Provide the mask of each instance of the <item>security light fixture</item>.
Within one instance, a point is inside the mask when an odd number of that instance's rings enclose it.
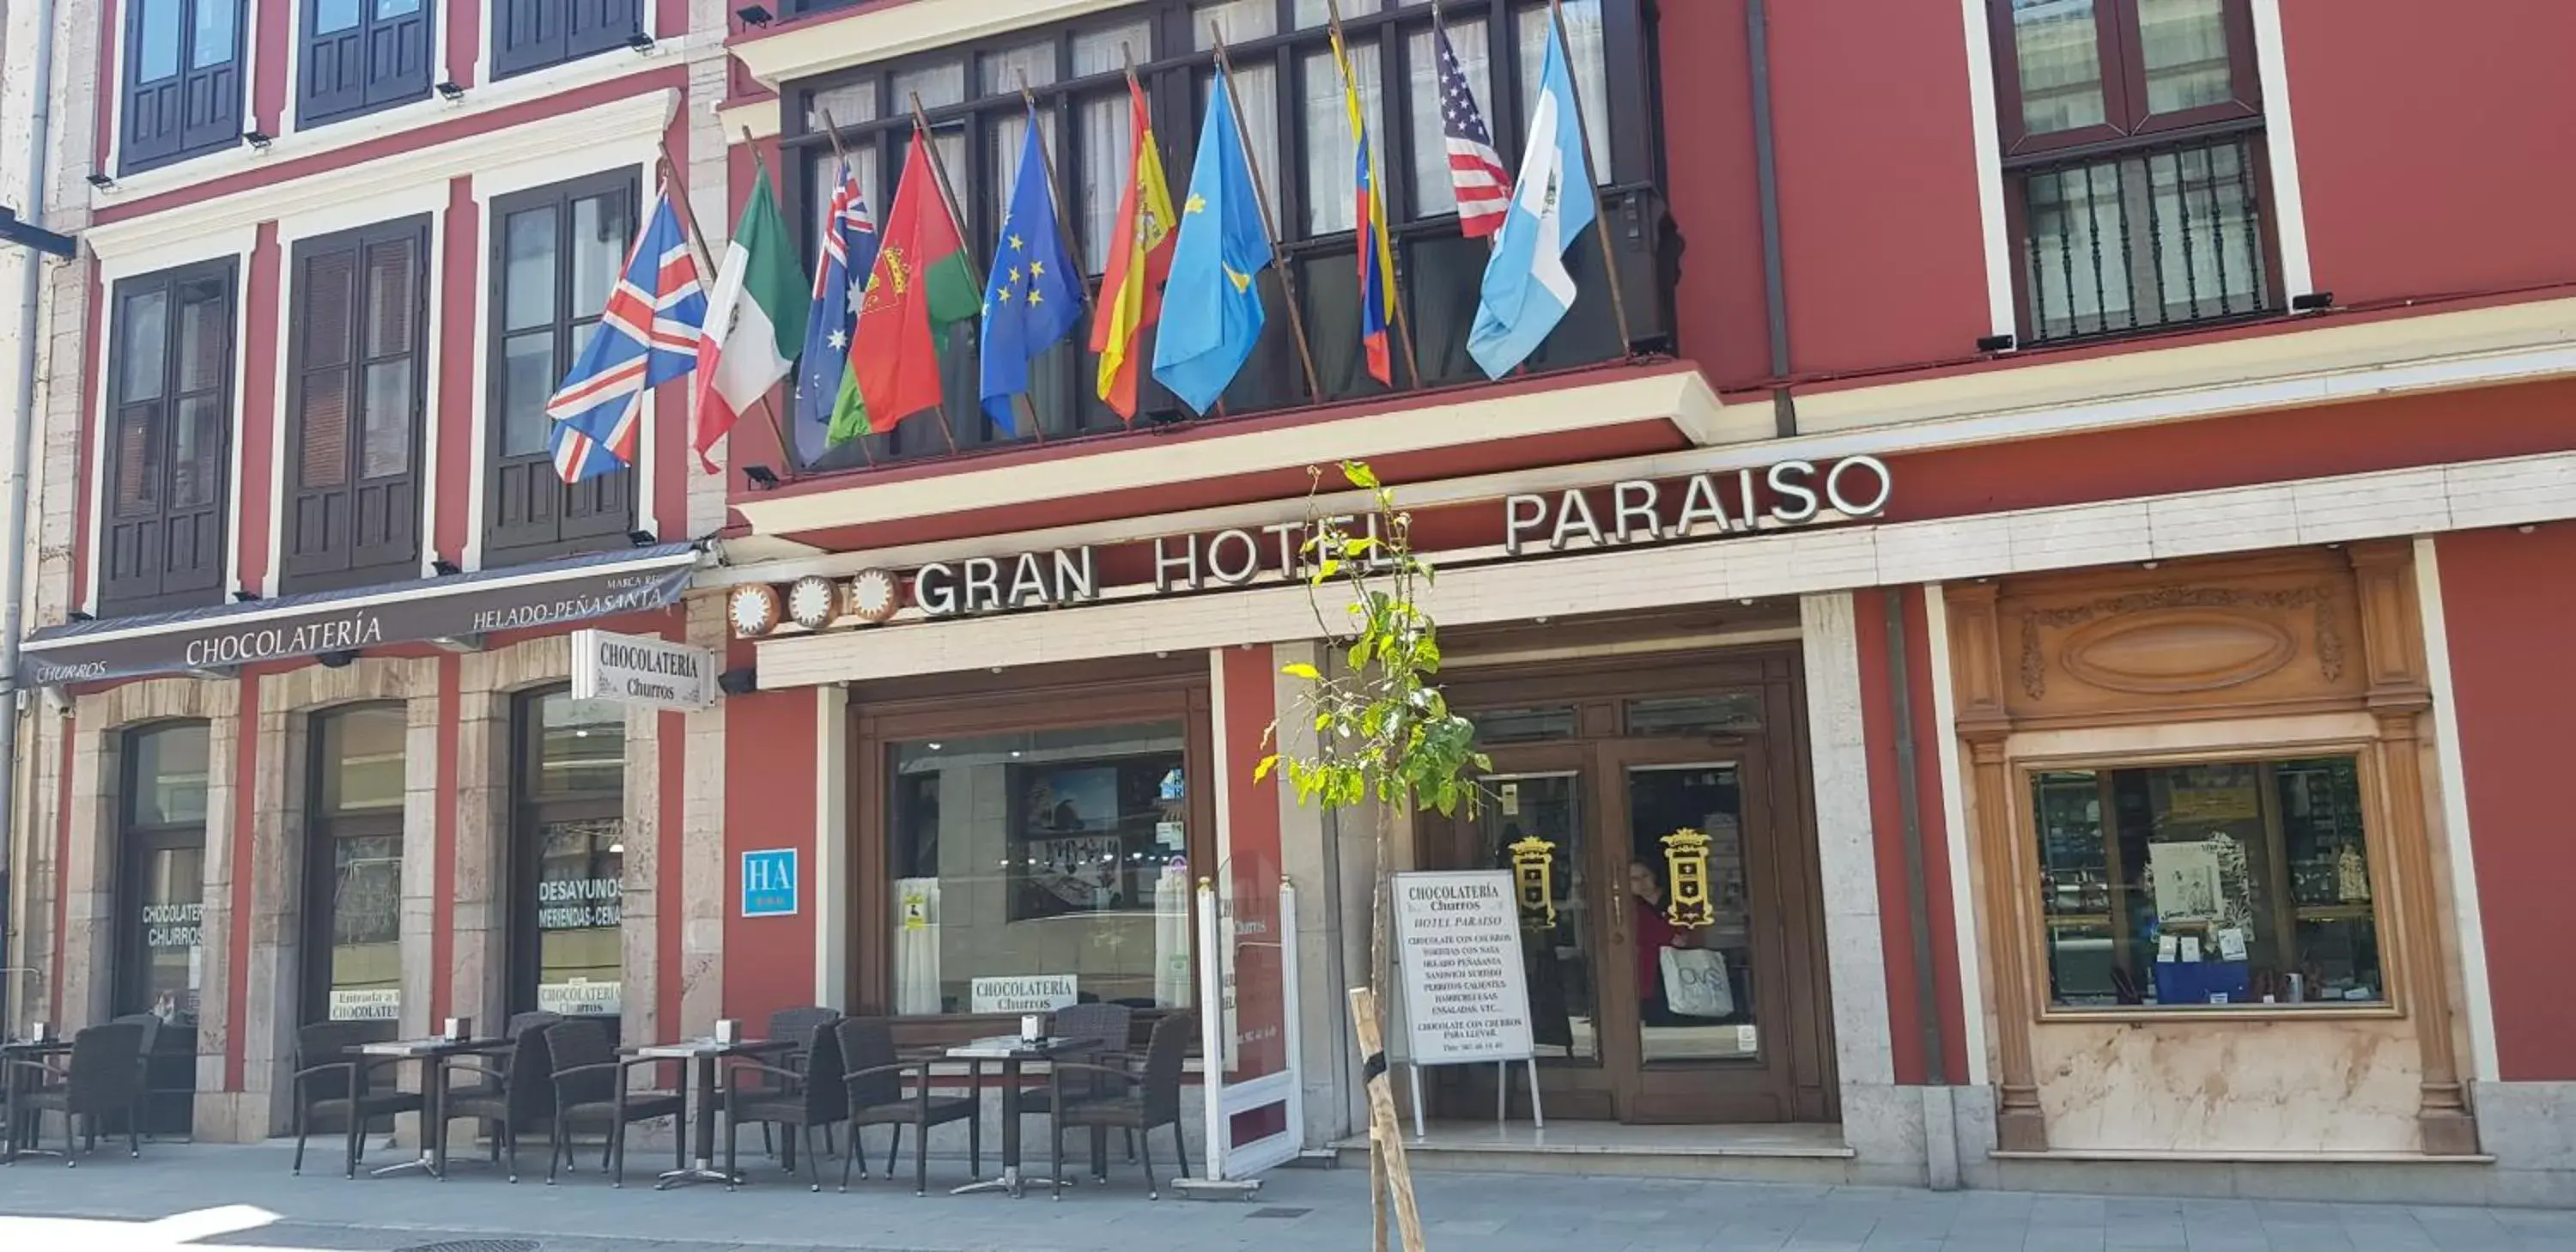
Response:
[[[245,603],[256,602],[262,599],[259,594],[246,588],[238,588],[231,594],[236,603]]]
[[[718,677],[719,689],[728,695],[739,696],[753,694],[758,688],[756,667],[740,667],[722,671]]]
[[[245,131],[241,136],[244,142],[254,150],[264,152],[270,148],[274,138],[262,131],[254,129]]]
[[[434,559],[432,563],[433,573],[437,576],[454,576],[463,572],[460,566],[444,559]]]
[[[744,467],[743,474],[751,487],[764,490],[773,489],[780,485],[780,478],[769,466],[755,464]]]
[[[465,94],[464,87],[452,80],[442,80],[434,85],[434,89],[442,98],[451,103],[461,102]]]
[[[766,27],[774,20],[772,12],[765,6],[758,4],[749,4],[736,9],[736,15],[747,27]]]
[[[2329,289],[2302,294],[2294,297],[2290,300],[2290,308],[2295,312],[2310,312],[2327,310],[2333,307],[2335,302],[2334,295]]]
[[[336,669],[345,668],[361,655],[358,649],[323,651],[317,658],[323,667]]]
[[[1982,353],[1997,353],[2015,350],[2017,342],[2016,337],[2009,333],[1982,336],[1976,340],[1976,350]]]
[[[659,544],[659,539],[652,531],[638,529],[628,532],[628,537],[632,546],[639,548],[651,547]]]
[[[92,188],[102,191],[114,191],[118,185],[116,180],[102,172],[94,172],[85,179]]]
[[[625,39],[625,46],[639,55],[651,55],[656,49],[656,41],[650,36],[639,31]]]
[[[97,620],[95,615],[89,612],[75,609],[67,612],[68,619],[75,622],[84,622]]]

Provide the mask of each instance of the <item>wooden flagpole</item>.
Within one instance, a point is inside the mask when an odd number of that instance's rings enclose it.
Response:
[[[1212,20],[1209,25],[1215,38],[1214,51],[1236,126],[1239,146],[1242,150],[1272,255],[1272,262],[1281,278],[1284,300],[1310,397],[1310,403],[1324,400],[1305,329],[1293,275],[1278,243],[1278,232],[1233,81],[1231,67],[1221,25]]]
[[[1414,388],[1423,384],[1408,315],[1394,261],[1394,249],[1391,245],[1386,256],[1386,280],[1407,366]],[[1384,185],[1385,171],[1380,167],[1375,150],[1370,147],[1363,118],[1361,131],[1353,135],[1371,169],[1372,214],[1378,225],[1360,233],[1357,243],[1363,257],[1376,246],[1378,229],[1388,225],[1383,220],[1385,200]],[[1350,68],[1338,0],[1327,0],[1328,14],[1338,70],[1348,98],[1357,100],[1359,93]]]
[[[827,137],[834,151],[837,163],[855,179],[857,172],[841,139],[837,125],[828,109],[822,109],[821,116]],[[871,467],[875,464],[872,451],[867,444],[869,434],[864,432],[851,440],[860,447],[864,461]],[[852,309],[853,332],[851,343],[844,348],[843,375],[849,374],[847,353],[855,348],[855,325],[861,309]],[[863,276],[858,279],[863,291],[868,280]],[[833,230],[839,229],[837,219],[826,228]]]
[[[1610,225],[1601,210],[1595,161],[1589,138],[1588,120],[1584,116],[1579,83],[1574,81],[1574,68],[1570,42],[1566,35],[1560,0],[1548,0],[1554,36],[1564,51],[1569,82],[1574,88],[1570,104],[1574,111],[1585,157],[1587,191],[1594,207],[1594,228],[1604,260],[1606,276],[1613,302],[1615,320],[1621,340],[1623,357],[1630,355],[1632,342],[1617,261],[1610,239]]]
[[[924,145],[945,209],[951,219],[952,230],[958,237],[973,283],[980,293],[986,281],[967,244],[961,216],[940,154],[916,92],[910,95],[910,107],[916,127],[914,142]],[[943,435],[952,453],[959,451],[945,410],[943,379],[942,398],[934,406]],[[927,309],[927,295],[925,291],[925,313]]]

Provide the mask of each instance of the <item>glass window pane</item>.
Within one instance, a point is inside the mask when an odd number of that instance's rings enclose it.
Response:
[[[327,1015],[328,1020],[394,1020],[399,1017],[401,901],[401,835],[393,834],[330,837],[331,841],[332,875],[328,904],[331,926]]]
[[[219,394],[186,397],[177,402],[171,470],[171,503],[174,508],[206,507],[215,504],[224,485],[226,429],[224,419],[225,401]]]
[[[376,17],[381,19],[405,16],[418,12],[421,6],[422,0],[376,0]]]
[[[408,357],[369,365],[365,369],[365,406],[361,431],[359,473],[362,478],[378,478],[404,474],[408,469],[414,411],[414,366]]]
[[[225,282],[217,277],[182,282],[179,286],[178,390],[185,394],[220,388],[229,382],[229,307]]]
[[[374,358],[411,351],[418,303],[416,284],[416,248],[410,240],[385,242],[369,249],[366,256],[363,342],[365,355]]]
[[[557,381],[554,333],[543,330],[511,337],[504,341],[501,390],[502,456],[511,457],[541,453],[547,450],[551,426],[544,409]]]
[[[1153,58],[1152,28],[1149,21],[1139,20],[1117,25],[1077,32],[1073,35],[1071,50],[1073,75],[1079,77],[1120,71],[1129,60],[1142,65]]]
[[[301,386],[299,484],[303,489],[344,486],[347,472],[347,443],[351,400],[349,371],[334,369],[306,375]]]
[[[870,77],[852,83],[808,93],[805,125],[809,133],[825,129],[832,124],[845,128],[878,118],[878,79]]]
[[[240,14],[239,0],[199,0],[195,13],[195,27],[191,44],[190,68],[203,69],[231,62],[236,54],[237,28]]]
[[[1625,703],[1626,733],[1631,736],[1697,736],[1740,733],[1761,728],[1761,700],[1754,694],[1733,693],[1719,696],[1678,696],[1632,699]]]
[[[504,329],[516,330],[545,325],[555,318],[557,210],[549,207],[508,214],[503,230],[504,238],[503,315]]]
[[[1129,180],[1133,145],[1132,107],[1129,95],[1123,90],[1085,98],[1080,106],[1081,155],[1077,194],[1081,205],[1082,259],[1090,273],[1105,273],[1106,261],[1118,239],[1118,211]],[[1167,182],[1173,172],[1166,169]]]
[[[352,29],[360,23],[362,11],[361,0],[314,0],[312,34],[327,35]]]
[[[966,100],[966,69],[963,61],[951,61],[893,74],[890,78],[892,104],[898,115],[910,109],[913,96],[917,95],[922,109],[931,110]]]
[[[1476,732],[1476,741],[1480,747],[1570,739],[1577,734],[1577,711],[1570,707],[1478,711],[1469,715]]]
[[[629,196],[622,192],[574,200],[572,208],[572,255],[571,316],[596,317],[604,310],[609,293],[613,290],[635,232]]]
[[[2012,0],[2013,38],[2025,129],[2032,134],[2044,134],[2102,124],[2107,116],[2094,0]]]
[[[1293,16],[1296,25],[1300,28],[1328,25],[1334,5],[1333,0],[1295,0]],[[1345,20],[1363,15],[1377,13],[1383,8],[1383,0],[1338,0],[1339,13]]]
[[[1277,71],[1275,63],[1265,59],[1257,63],[1234,62],[1232,82],[1237,104],[1236,117],[1249,138],[1249,156],[1256,168],[1259,185],[1274,214],[1280,209],[1280,123],[1277,96]],[[1192,170],[1188,164],[1165,167],[1175,205],[1186,201],[1186,184]],[[1214,78],[1213,71],[1198,76],[1198,115],[1203,117]],[[1197,125],[1193,118],[1191,143],[1196,141]]]
[[[1329,52],[1306,55],[1299,66],[1305,143],[1306,233],[1309,237],[1356,229],[1357,216],[1356,143],[1340,71]],[[1378,170],[1383,170],[1383,117],[1377,44],[1371,41],[1350,44],[1349,63]]]
[[[2374,886],[2356,761],[2349,757],[2042,772],[2031,776],[2052,1004],[2061,1007],[2163,1007],[2375,1003],[2386,1001],[2373,909]]]
[[[2144,65],[2149,113],[2163,113],[2225,102],[2233,96],[2224,0],[2139,0],[2140,48]]]
[[[1456,211],[1456,194],[1450,170],[1434,33],[1427,29],[1410,35],[1406,48],[1407,60],[1409,123],[1413,147],[1413,192],[1416,217],[1435,216]],[[1492,120],[1487,113],[1493,99],[1485,22],[1451,22],[1446,30],[1490,144]]]
[[[162,476],[160,432],[155,417],[159,407],[148,404],[121,409],[117,415],[114,437],[114,512],[119,517],[145,516],[158,511]]]
[[[1607,184],[1614,181],[1612,150],[1609,144],[1606,65],[1600,0],[1570,0],[1562,5],[1570,66],[1584,117],[1584,128],[1597,183]],[[1550,11],[1542,7],[1520,10],[1517,48],[1521,81],[1521,115],[1525,122],[1533,114],[1543,72]]]
[[[986,202],[992,221],[996,226],[1004,220],[1025,144],[1026,112],[1014,111],[990,115],[988,125],[991,142],[987,151]],[[1060,171],[1060,131],[1054,111],[1042,109],[1040,113],[1043,136],[1042,141]]]
[[[1200,5],[1194,9],[1190,25],[1195,48],[1203,51],[1211,49],[1218,32],[1229,45],[1273,35],[1278,32],[1276,0],[1219,0],[1219,2]]]
[[[1748,1059],[1760,1054],[1749,881],[1742,828],[1743,789],[1736,765],[1716,763],[1627,769],[1629,827],[1624,889],[1632,915],[1643,1056],[1647,1061]],[[1708,906],[1705,924],[1675,918],[1676,888],[1689,880],[1675,878],[1672,837],[1694,832],[1705,838],[1701,888]]]
[[[1592,1059],[1601,1056],[1598,951],[1593,932],[1597,912],[1611,903],[1597,894],[1602,886],[1589,871],[1589,825],[1579,777],[1569,774],[1499,775],[1482,780],[1497,801],[1482,806],[1476,816],[1478,868],[1511,868],[1524,856],[1546,861],[1550,899],[1542,907],[1521,906],[1524,964],[1527,971],[1534,1050],[1539,1057]]]
[[[1029,87],[1045,86],[1055,80],[1057,44],[1049,40],[1013,48],[983,53],[978,59],[980,94],[987,96],[1018,94],[1024,82]]]
[[[131,404],[161,397],[166,380],[169,294],[167,288],[155,287],[128,297],[123,306],[125,332],[120,347],[122,358],[120,401]]]
[[[908,742],[890,747],[889,853],[896,908],[892,939],[897,1013],[909,1015],[993,1011],[1004,1001],[1121,1002],[1140,1007],[1184,1006],[1192,1002],[1183,728],[1177,723],[1149,723]]]
[[[539,934],[539,974],[536,1009],[569,1015],[618,1015],[622,1010],[622,818],[606,817],[542,822],[532,833],[539,845],[535,903]]]
[[[538,715],[531,731],[537,751],[535,790],[539,795],[623,790],[625,717],[623,706],[606,700],[578,699],[559,692],[538,700]]]
[[[132,794],[125,798],[128,824],[139,826],[161,826],[201,823],[206,819],[209,758],[209,732],[205,723],[178,723],[134,733],[126,743],[131,757]]]
[[[180,47],[184,32],[185,0],[140,0],[136,15],[135,75],[140,83],[156,82],[177,75],[180,64]]]
[[[199,845],[154,847],[142,855],[136,887],[140,896],[129,915],[135,919],[141,933],[134,935],[134,946],[144,953],[143,986],[119,995],[121,1012],[151,1012],[173,1026],[192,1026],[196,1024],[202,969],[202,905],[204,878],[204,848]]]

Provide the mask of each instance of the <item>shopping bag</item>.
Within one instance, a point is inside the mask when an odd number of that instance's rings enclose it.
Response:
[[[1723,957],[1719,952],[1704,948],[1665,947],[1660,950],[1661,969],[1666,1009],[1677,1015],[1708,1018],[1721,1018],[1733,1015],[1734,1007],[1731,987]]]

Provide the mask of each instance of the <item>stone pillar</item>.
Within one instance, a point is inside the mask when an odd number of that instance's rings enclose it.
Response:
[[[1999,684],[2003,673],[1997,617],[1997,586],[1974,582],[1947,588],[1958,733],[1966,748],[1972,777],[1972,842],[1981,884],[1978,932],[1986,954],[1995,1015],[1998,1059],[1997,1147],[2004,1151],[2035,1152],[2047,1149],[2046,1119],[2039,1103],[2030,1036],[2036,1013],[2030,999],[2033,979],[2023,941],[2024,903],[2016,889],[2019,849],[2015,846],[2006,742],[2012,728]]]

